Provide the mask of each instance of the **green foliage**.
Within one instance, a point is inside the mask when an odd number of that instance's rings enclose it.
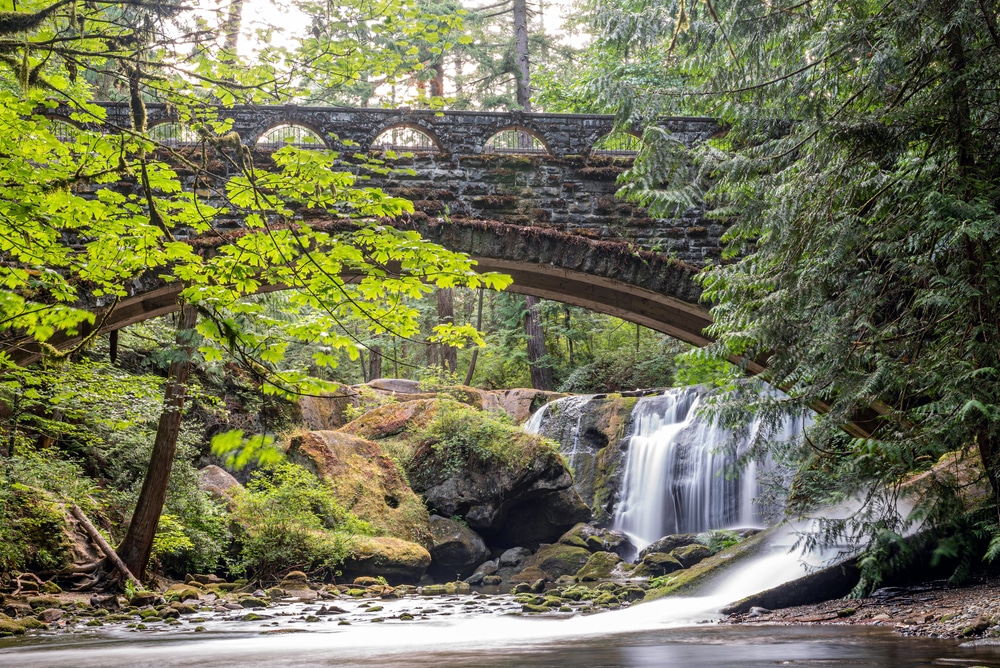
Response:
[[[679,346],[677,342],[667,339],[659,339],[657,348],[649,345],[637,351],[634,346],[603,350],[598,353],[593,361],[573,370],[559,388],[560,392],[589,393],[613,392],[643,388],[666,387],[675,384],[674,357]]]
[[[721,361],[735,356],[767,367],[760,376],[790,397],[754,396],[738,388],[713,407],[726,426],[746,424],[750,410],[765,418],[761,445],[775,434],[778,414],[800,415],[810,405],[824,408],[802,449],[783,451],[806,473],[798,479],[799,507],[860,495],[865,506],[848,521],[831,524],[824,538],[867,537],[872,546],[862,565],[869,582],[878,582],[877,571],[901,564],[908,550],[899,538],[919,515],[938,528],[943,554],[976,549],[973,542],[949,543],[970,508],[953,502],[959,481],[939,486],[921,497],[919,514],[908,519],[895,502],[900,484],[950,451],[977,451],[996,503],[1000,490],[1000,383],[1000,266],[995,249],[999,234],[1000,136],[994,131],[1000,108],[994,84],[998,75],[996,16],[975,0],[890,3],[844,2],[810,3],[775,12],[772,3],[741,0],[696,4],[666,0],[643,5],[642,17],[628,1],[609,4],[614,14],[597,43],[636,33],[640,40],[617,42],[643,64],[666,64],[662,72],[643,81],[653,87],[649,95],[623,95],[619,113],[629,120],[680,109],[718,117],[727,131],[689,152],[659,129],[646,131],[643,153],[625,178],[628,199],[648,205],[653,215],[670,215],[704,202],[711,217],[727,225],[725,263],[700,274],[706,300],[713,303],[710,353]],[[604,87],[607,95],[635,83],[626,76]],[[848,436],[842,427],[863,418]],[[644,22],[651,30],[634,32]]]
[[[735,531],[729,530],[715,530],[698,534],[697,538],[698,542],[709,548],[714,554],[734,545],[738,544],[741,540],[740,536]]]
[[[65,518],[62,509],[54,503],[43,490],[17,482],[11,476],[0,487],[0,573],[10,575],[26,570],[57,570],[67,565],[70,559],[68,540],[65,531]]]
[[[371,533],[369,527],[340,506],[331,493],[317,478],[300,466],[285,462],[255,470],[245,490],[236,496],[233,510],[238,554],[229,564],[233,573],[245,573],[259,580],[275,578],[280,572],[295,569],[313,570],[322,569],[333,572],[348,554],[350,535]]]
[[[673,385],[680,386],[705,385],[720,388],[732,385],[741,376],[739,368],[729,362],[703,353],[699,348],[678,355],[674,358],[676,369],[673,379]]]
[[[514,470],[527,465],[542,453],[558,454],[558,448],[554,443],[535,435],[528,434],[512,423],[506,413],[480,410],[461,403],[446,400],[441,402],[438,411],[421,433],[421,438],[433,447],[443,473],[447,475],[475,462],[501,466]]]
[[[264,466],[278,464],[283,458],[283,453],[274,444],[275,440],[273,436],[267,435],[255,435],[245,438],[242,430],[233,430],[218,434],[211,439],[210,449],[213,454],[223,459],[226,467],[233,470],[242,470],[252,464]]]

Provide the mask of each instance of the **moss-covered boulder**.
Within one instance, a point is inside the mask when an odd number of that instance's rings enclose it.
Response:
[[[484,540],[465,524],[451,519],[433,515],[430,521],[432,544],[429,550],[432,558],[431,573],[437,577],[464,577],[468,575],[489,556],[489,551]]]
[[[586,563],[576,574],[577,579],[582,582],[604,580],[611,578],[615,568],[622,560],[620,556],[612,552],[593,552]]]
[[[636,577],[652,577],[670,574],[679,570],[683,570],[684,566],[673,555],[657,552],[647,554],[633,572],[632,575]]]
[[[526,581],[522,576],[536,569],[549,576],[545,579],[554,580],[563,575],[573,575],[586,565],[592,554],[584,548],[560,544],[543,545],[533,556],[526,560],[522,572],[516,577],[517,581]]]
[[[395,536],[427,546],[432,542],[429,524],[429,514],[421,500],[409,486],[398,465],[384,453],[377,443],[343,432],[321,431],[303,433],[292,438],[288,453],[290,459],[312,471],[329,485],[337,499],[355,515],[371,524],[377,533]]]
[[[647,591],[645,600],[654,600],[665,596],[677,594],[696,594],[707,589],[733,565],[758,554],[771,535],[771,531],[764,531],[744,539],[739,542],[724,549],[710,557],[687,569],[683,569],[670,574],[665,583]],[[642,563],[636,571],[643,567]]]
[[[699,543],[699,535],[695,533],[689,533],[687,534],[676,534],[665,536],[655,541],[639,552],[637,561],[641,561],[646,555],[653,553],[664,553],[668,554],[676,549]]]
[[[673,557],[685,568],[690,568],[713,554],[712,550],[708,547],[699,543],[673,549],[669,554]]]
[[[559,538],[559,543],[585,548],[592,552],[613,552],[623,559],[635,555],[636,549],[624,532],[605,528],[598,528],[586,523],[579,523]]]
[[[164,597],[168,600],[186,601],[187,600],[196,600],[200,599],[201,593],[198,589],[190,585],[176,583],[168,587],[164,593]]]
[[[396,538],[384,537],[355,536],[351,539],[350,552],[343,565],[344,578],[351,579],[364,575],[385,578],[392,583],[415,583],[423,576],[431,562],[431,555],[424,547],[416,543]]]

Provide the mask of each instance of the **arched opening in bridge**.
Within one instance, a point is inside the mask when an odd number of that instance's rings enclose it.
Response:
[[[549,152],[543,140],[530,131],[522,128],[508,128],[498,132],[488,139],[484,147],[484,153],[545,154]]]
[[[596,141],[592,149],[592,155],[628,156],[634,156],[641,150],[643,143],[640,137],[628,132],[617,130],[603,136]]]
[[[381,151],[428,152],[440,152],[441,148],[435,139],[425,131],[409,125],[397,125],[388,128],[381,132],[372,143],[371,149]]]
[[[197,133],[185,124],[178,122],[167,122],[154,125],[149,132],[149,138],[163,146],[171,147],[182,146],[189,146],[199,143],[200,139]]]
[[[281,124],[268,130],[261,135],[257,142],[257,147],[265,149],[278,149],[289,144],[299,148],[314,149],[323,149],[328,146],[321,136],[315,131],[305,126],[294,124]]]
[[[71,142],[76,140],[82,133],[81,129],[71,122],[60,118],[47,117],[44,126],[54,135],[56,139],[62,142]]]

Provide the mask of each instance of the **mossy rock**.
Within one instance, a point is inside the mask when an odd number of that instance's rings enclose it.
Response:
[[[150,608],[139,611],[139,617],[144,620],[147,620],[151,618],[155,617],[159,618],[159,612],[155,609]]]
[[[531,568],[536,568],[548,575],[551,580],[563,575],[575,574],[586,565],[591,556],[590,551],[585,548],[557,543],[541,547],[538,552],[526,561],[526,568],[520,575]]]
[[[48,624],[34,617],[26,617],[18,620],[18,623],[27,629],[44,629],[48,628]]]
[[[706,589],[731,566],[757,554],[771,535],[772,531],[764,531],[750,537],[735,545],[729,547],[689,568],[670,574],[663,585],[649,589],[646,593],[644,600],[649,601],[676,594],[695,594]]]
[[[59,594],[63,591],[59,585],[54,582],[50,581],[45,581],[40,585],[39,590],[41,593],[50,594]]]
[[[245,608],[266,608],[268,604],[267,600],[257,597],[243,597],[238,601],[241,606]]]
[[[670,556],[674,557],[684,568],[690,568],[705,559],[712,556],[713,553],[711,549],[704,545],[697,543],[678,548],[670,552]]]
[[[378,579],[373,577],[367,576],[362,576],[354,579],[353,584],[358,587],[369,587],[382,584]]]
[[[551,578],[546,572],[535,566],[530,566],[525,568],[520,572],[514,575],[510,578],[510,582],[519,586],[524,585],[530,590],[531,584],[539,580],[551,580]]]
[[[356,516],[369,523],[377,534],[397,537],[427,547],[431,546],[430,516],[422,500],[411,488],[399,464],[386,454],[378,443],[341,430],[306,432],[292,438],[287,454],[290,460],[307,468],[328,485],[336,499]],[[378,572],[358,572],[358,575],[382,575]]]
[[[465,582],[449,582],[449,583],[424,586],[421,591],[425,595],[446,595],[465,594],[471,592],[471,586]]]
[[[169,600],[177,600],[182,601],[191,600],[199,600],[202,592],[199,589],[189,585],[179,584],[173,584],[164,593],[164,597]]]
[[[612,572],[617,565],[622,561],[620,556],[612,552],[594,552],[583,567],[577,572],[576,577],[582,582],[604,580],[610,578]]]
[[[36,597],[28,599],[28,603],[33,610],[52,608],[62,608],[62,601],[56,598],[50,597]]]
[[[550,608],[542,605],[524,604],[522,607],[522,612],[537,614],[542,614],[550,612]]]
[[[0,614],[0,636],[22,635],[26,633],[27,630],[24,625],[17,621],[12,619],[6,615]]]
[[[682,569],[683,571],[684,567],[678,559],[670,554],[658,552],[654,552],[645,555],[640,565],[633,571],[633,575],[639,577],[660,576],[669,574]]]
[[[431,562],[431,554],[421,545],[405,540],[388,537],[356,536],[352,538],[348,557],[344,560],[343,571],[349,577],[365,574],[385,577],[388,581],[411,583],[418,581],[426,571]]]

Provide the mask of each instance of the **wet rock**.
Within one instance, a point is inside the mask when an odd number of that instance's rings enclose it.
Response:
[[[992,624],[988,618],[981,616],[977,617],[963,630],[962,635],[967,636],[980,634],[989,629]]]
[[[697,534],[678,534],[665,536],[652,543],[641,551],[638,556],[638,561],[642,561],[646,555],[653,553],[669,553],[677,549],[698,543]]]
[[[431,572],[443,576],[465,576],[489,554],[485,541],[467,526],[453,520],[433,514],[430,519],[430,527],[432,543],[429,549],[431,556]]]
[[[526,568],[511,581],[525,581],[533,575],[532,569],[537,569],[541,571],[550,579],[554,580],[560,576],[576,574],[590,560],[591,554],[588,549],[556,543],[542,546],[539,551],[523,563]]]
[[[723,614],[743,613],[756,606],[772,609],[776,609],[821,602],[845,596],[850,592],[858,581],[859,575],[855,558],[841,564],[827,568],[765,591],[749,596],[722,609]]]
[[[503,578],[497,575],[490,575],[484,577],[482,584],[488,586],[498,586],[503,584]]]
[[[683,565],[673,555],[660,552],[653,552],[646,554],[637,568],[633,571],[633,575],[637,577],[652,577],[664,575],[683,569]]]
[[[344,560],[343,569],[345,577],[352,578],[363,574],[384,577],[390,582],[415,583],[423,576],[431,562],[430,553],[421,545],[396,538],[384,537],[358,536],[353,539],[349,556]]]
[[[585,548],[592,552],[613,552],[623,559],[635,554],[636,549],[624,532],[610,529],[598,528],[586,523],[579,523],[559,538],[559,543]]]
[[[672,550],[669,554],[679,561],[684,568],[690,568],[705,559],[712,556],[713,553],[711,549],[704,545],[697,543]]]
[[[130,605],[137,607],[142,607],[155,604],[160,597],[159,593],[143,590],[137,590],[129,600]]]
[[[65,613],[63,610],[56,608],[49,608],[42,610],[36,614],[36,618],[40,621],[47,623],[49,623],[57,621],[63,617]]]
[[[192,600],[198,600],[201,596],[201,592],[193,586],[180,584],[172,584],[164,593],[164,597],[170,600],[177,600],[181,601]]]
[[[95,594],[91,596],[89,603],[92,607],[110,610],[117,610],[121,608],[121,605],[116,595],[101,595]]]
[[[532,554],[531,550],[521,547],[514,547],[503,552],[499,558],[499,567],[520,567],[524,562]]]
[[[612,552],[594,552],[583,567],[576,573],[576,577],[580,582],[593,581],[609,579],[615,566],[621,561],[621,556]]]

